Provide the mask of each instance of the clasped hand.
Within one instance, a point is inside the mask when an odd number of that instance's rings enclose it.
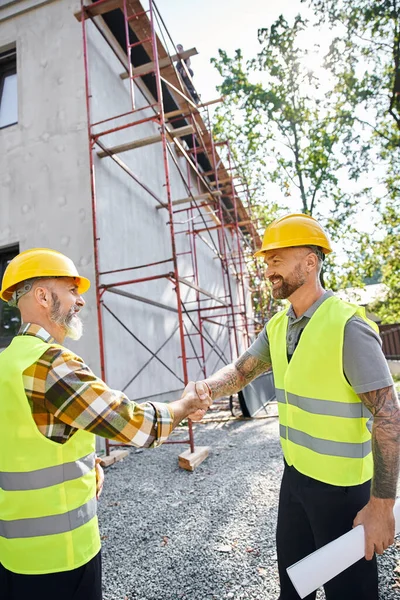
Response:
[[[194,382],[190,381],[186,386],[181,398],[192,402],[193,406],[193,411],[187,416],[193,421],[201,421],[209,407],[211,406],[212,400],[209,394],[208,386],[203,382]]]

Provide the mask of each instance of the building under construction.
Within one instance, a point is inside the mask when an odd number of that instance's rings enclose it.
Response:
[[[175,400],[187,381],[202,378],[234,359],[248,344],[254,332],[247,263],[259,241],[252,219],[248,186],[240,177],[228,141],[215,141],[208,107],[223,99],[212,98],[201,103],[185,61],[198,53],[195,48],[178,51],[154,2],[131,0],[102,0],[80,4],[71,0],[0,1],[0,269],[18,252],[32,247],[51,247],[71,256],[80,271],[92,281],[84,313],[85,335],[73,348],[114,388],[121,389],[132,399]],[[3,304],[1,316],[1,342],[4,347],[18,326],[18,315]]]

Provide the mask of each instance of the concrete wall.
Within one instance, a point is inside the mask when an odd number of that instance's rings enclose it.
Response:
[[[24,1],[0,5],[0,50],[16,43],[18,88],[18,124],[0,130],[0,248],[18,242],[21,250],[33,247],[51,247],[67,254],[72,258],[83,275],[94,281],[93,254],[93,243],[87,133],[81,29],[72,13],[77,3],[63,0],[48,3]],[[87,293],[87,307],[83,315],[86,333],[82,340],[71,344],[95,370],[99,370],[98,336],[94,289]]]
[[[81,26],[73,15],[78,3],[65,0],[46,2],[23,0],[19,3],[0,3],[0,51],[15,42],[17,48],[18,92],[18,124],[0,131],[0,248],[19,242],[21,250],[36,246],[48,246],[68,254],[82,273],[94,282],[94,263],[90,181]],[[133,399],[150,397],[170,399],[183,387],[180,343],[178,331],[158,355],[172,371],[154,359],[131,384],[127,385],[134,374],[152,357],[129,331],[155,352],[177,327],[176,298],[173,283],[164,279],[118,288],[168,305],[173,311],[169,311],[107,292],[103,296],[105,306],[121,320],[125,328],[104,308],[103,313],[107,381],[113,387],[124,390]],[[172,255],[167,210],[156,210],[157,202],[109,157],[101,159],[95,156],[95,166],[100,272],[126,268],[164,260]],[[93,25],[88,23],[88,36],[92,123],[131,110],[129,83],[120,79],[121,65]],[[120,158],[162,201],[166,201],[165,178],[161,143],[123,153]],[[217,233],[204,234],[196,242],[200,286],[221,299],[225,294],[220,262],[209,246],[218,248]],[[71,344],[99,374],[99,351],[94,289],[87,293],[87,305],[82,315],[85,323],[85,334],[81,341]],[[228,330],[215,324],[206,324],[210,338],[217,339],[217,353],[206,343],[205,348],[209,373],[222,366],[221,349],[227,361],[231,358]],[[150,122],[103,138],[106,147],[156,134],[158,126]],[[101,276],[102,284],[171,272],[172,263]],[[187,213],[181,213],[175,217],[177,252],[189,252]],[[194,354],[199,352],[200,338],[196,335],[186,339],[190,379],[203,376]],[[177,168],[170,159],[172,199],[179,199],[188,195]],[[178,258],[180,275],[193,281],[193,267],[189,254],[184,254]],[[202,193],[182,156],[174,155],[195,193]],[[196,308],[196,292],[182,285],[182,294],[188,308]],[[147,105],[151,99],[148,90],[136,88],[136,107]],[[109,122],[107,127],[129,121],[132,117]],[[201,296],[203,307],[217,304]],[[185,319],[188,333],[196,333],[189,320]],[[204,227],[201,218],[197,217],[192,226]],[[152,113],[147,109],[137,115],[141,117]],[[231,277],[232,290],[236,288],[236,279]]]

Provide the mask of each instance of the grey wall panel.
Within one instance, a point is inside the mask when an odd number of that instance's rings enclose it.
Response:
[[[81,273],[94,281],[91,205],[82,48],[81,27],[73,16],[73,2],[61,1],[47,4],[15,17],[0,22],[0,48],[16,42],[17,52],[18,99],[18,124],[1,130],[0,137],[0,247],[19,242],[21,250],[37,246],[47,246],[65,253],[73,259]],[[94,293],[92,289],[86,296],[88,306],[83,315],[86,333],[82,340],[71,345],[97,372],[99,368],[97,324]]]

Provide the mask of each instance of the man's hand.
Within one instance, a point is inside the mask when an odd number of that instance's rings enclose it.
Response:
[[[197,422],[201,421],[212,402],[207,385],[203,382],[189,382],[185,389],[183,393],[182,398],[195,398],[195,403],[200,405],[195,407],[198,409],[187,416],[192,420]]]
[[[202,419],[205,413],[211,404],[212,400],[208,392],[207,386],[200,385],[190,381],[184,390],[181,399],[171,402],[170,405],[174,412],[173,429],[184,419],[194,417],[193,420],[198,421]]]
[[[353,522],[353,526],[364,525],[365,543],[365,558],[370,561],[373,557],[375,552],[381,554],[394,542],[395,528],[395,521],[393,512],[394,500],[390,499],[382,499],[371,496],[368,503],[357,515]]]
[[[207,410],[212,403],[209,387],[207,385],[203,380],[198,382],[194,383],[194,390],[193,389],[193,382],[190,382],[184,391],[184,395],[190,385],[190,392],[194,391],[198,396],[199,400],[205,400],[209,403],[206,409],[200,408],[196,411],[188,416],[192,421],[197,422],[202,420]]]
[[[96,499],[98,500],[102,492],[104,481],[104,472],[100,464],[101,460],[100,458],[96,457],[95,465],[96,477]]]

